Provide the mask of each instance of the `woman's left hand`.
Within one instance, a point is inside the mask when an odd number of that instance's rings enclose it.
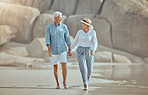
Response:
[[[91,55],[94,55],[95,53],[96,52],[92,50],[91,53]]]

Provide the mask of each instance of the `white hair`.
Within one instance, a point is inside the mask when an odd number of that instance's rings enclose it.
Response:
[[[53,15],[54,17],[58,17],[60,14],[60,17],[62,17],[62,13],[58,11],[54,12]]]

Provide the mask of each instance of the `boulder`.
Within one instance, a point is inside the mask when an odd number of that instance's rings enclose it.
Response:
[[[117,54],[113,54],[113,62],[116,63],[132,63],[131,60],[126,57],[122,55]]]
[[[111,31],[109,30],[111,30],[110,25],[110,23],[109,23],[104,19],[91,18],[92,22],[92,24],[94,27],[94,29],[96,32],[99,44],[109,47],[112,47],[111,35]]]
[[[15,47],[11,48],[7,50],[3,51],[4,52],[7,54],[12,55],[25,57],[29,56],[28,51],[27,53],[26,47]]]
[[[52,10],[45,10],[44,13],[41,14],[53,14],[55,12]]]
[[[25,57],[29,55],[26,49],[27,45],[28,44],[23,44],[10,41],[11,42],[7,42],[9,43],[3,45],[3,46],[0,47],[0,52],[3,52],[10,55],[20,56]]]
[[[61,11],[63,14],[67,16],[72,15],[74,14],[77,6],[77,0],[54,0],[53,4],[52,5],[51,10],[57,11]]]
[[[99,51],[97,52],[96,50],[95,57],[95,62],[105,62],[108,63],[106,62],[111,63],[113,62],[112,57],[112,53],[108,51]]]
[[[49,10],[51,6],[52,2],[52,0],[29,0],[25,1],[28,3],[25,4],[26,6],[31,5],[31,7],[34,7],[40,10],[40,12],[44,12],[45,10]],[[29,2],[32,1],[31,3]]]
[[[104,17],[106,19],[111,23],[112,32],[111,34],[114,48],[122,50],[133,54],[139,56],[144,57],[148,57],[148,38],[147,40],[148,34],[148,30],[147,26],[148,20],[148,11],[147,13],[148,7],[147,8],[148,2],[145,1],[147,0],[105,0],[105,2],[102,9],[101,14],[100,16]]]
[[[16,29],[12,27],[10,27],[6,25],[1,25],[0,28],[0,45],[4,44],[8,42],[12,39],[16,37],[15,33],[16,34],[17,33],[17,29]]]
[[[46,10],[50,9],[52,2],[52,0],[0,0],[0,2],[9,3],[13,4],[17,4],[21,5],[28,6],[36,8],[40,10],[40,12],[44,12]]]
[[[3,45],[0,47],[0,51],[4,51],[10,49],[11,47],[15,47],[13,48],[18,47],[27,47],[29,45],[27,44],[19,43],[12,41],[8,42],[7,44]]]
[[[53,15],[51,14],[43,13],[45,14],[41,14],[38,18],[35,24],[33,32],[33,36],[34,38],[41,37],[45,37],[46,29],[47,31],[47,26],[53,23],[54,21]],[[63,22],[64,24],[66,17],[67,16],[63,16],[62,24]]]
[[[148,62],[148,58],[144,58],[144,60],[147,64]]]
[[[118,54],[124,56],[125,56],[133,62],[131,63],[137,63],[140,64],[138,63],[142,64],[145,63],[143,59],[144,58],[139,57],[127,52],[119,50],[112,48],[107,47],[102,45],[99,45],[99,49],[98,47],[99,51],[108,51],[113,53],[114,54]]]
[[[27,46],[27,50],[29,54],[29,56],[34,57],[43,58],[48,56],[48,50],[46,46],[45,39],[46,38],[36,38]]]
[[[99,11],[101,5],[101,1],[99,0],[79,0],[78,3],[76,11],[76,14],[97,14]]]
[[[13,40],[15,41],[22,42],[26,43],[24,42],[30,42],[32,39],[32,30],[34,22],[37,17],[40,13],[41,12],[37,11],[39,10],[34,8],[28,7],[17,5],[10,4],[0,3],[0,25],[8,25],[16,28],[19,31],[16,33],[16,37]]]
[[[0,66],[27,66],[28,64],[32,64],[36,62],[42,62],[45,60],[43,59],[36,58],[22,57],[12,55],[8,55],[8,54],[2,52],[1,54],[0,52],[0,57],[1,61],[0,62]]]

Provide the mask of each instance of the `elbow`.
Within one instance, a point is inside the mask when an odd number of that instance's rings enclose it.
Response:
[[[50,42],[46,42],[46,46],[50,46]]]

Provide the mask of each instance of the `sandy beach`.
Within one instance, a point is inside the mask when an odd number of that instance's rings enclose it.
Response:
[[[3,67],[0,68],[0,95],[51,95],[148,95],[148,74],[146,73],[148,69],[148,65],[134,64],[119,64],[107,63],[103,65],[103,63],[95,63],[94,67],[94,71],[92,75],[92,77],[89,83],[89,90],[87,91],[83,91],[83,86],[81,77],[78,65],[77,64],[69,64],[68,67],[68,77],[67,81],[68,81],[69,88],[68,90],[64,89],[62,85],[62,81],[61,68],[60,69],[59,75],[60,77],[61,89],[55,89],[55,85],[56,86],[53,74],[53,69],[49,64],[49,68],[44,65],[44,68],[40,69],[34,67],[34,68],[13,68],[12,66],[11,71],[9,66],[9,68]]]

